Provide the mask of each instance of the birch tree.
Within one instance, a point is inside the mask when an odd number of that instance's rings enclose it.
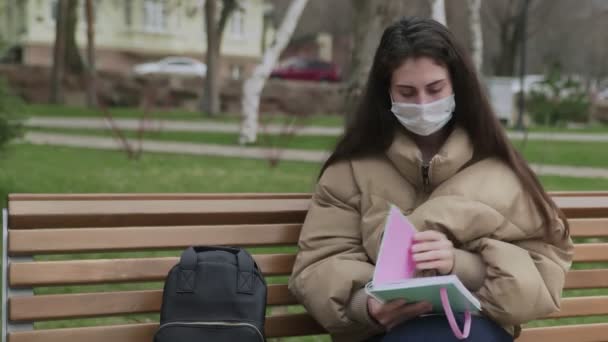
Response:
[[[467,0],[467,5],[469,22],[470,44],[471,54],[477,71],[481,76],[483,64],[483,40],[481,16],[481,0]]]
[[[266,81],[279,58],[281,53],[289,42],[308,0],[292,0],[288,9],[276,34],[275,40],[265,52],[263,56],[261,64],[256,66],[251,77],[246,80],[243,85],[242,108],[242,118],[240,131],[239,144],[256,143],[258,128],[258,114],[261,94]]]

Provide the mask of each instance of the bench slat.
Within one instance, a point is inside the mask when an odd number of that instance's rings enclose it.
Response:
[[[140,324],[119,325],[98,327],[72,328],[26,331],[28,332],[16,332],[8,335],[8,342],[56,342],[73,341],[104,342],[108,341],[117,342],[147,342],[151,341],[158,327],[158,323],[144,323]],[[324,330],[309,314],[295,314],[291,315],[287,315],[267,317],[265,327],[267,337],[300,336],[318,334],[325,334]]]
[[[12,263],[9,268],[9,282],[12,287],[26,287],[60,285],[93,284],[123,282],[160,281],[164,280],[170,268],[178,262],[178,257],[165,257],[163,258],[111,259],[56,261],[30,262]],[[290,275],[295,258],[295,254],[258,254],[253,256],[265,275]]]
[[[162,290],[146,290],[144,291],[129,291],[75,294],[47,295],[14,297],[9,300],[9,316],[12,321],[31,321],[113,315],[159,312],[162,298]],[[558,313],[551,314],[548,318],[556,318],[601,315],[608,314],[608,296],[591,296],[566,298],[562,299],[562,310]],[[268,285],[267,305],[298,305],[297,299],[289,291],[287,285]]]
[[[181,200],[113,200],[109,201],[97,200],[71,200],[53,201],[47,200],[9,201],[9,224],[11,229],[38,228],[48,227],[53,228],[104,226],[175,225],[223,224],[286,223],[302,223],[309,205],[310,199],[294,198],[290,199],[203,199]],[[608,196],[583,197],[579,196],[553,197],[569,218],[591,218],[608,217]]]
[[[571,219],[569,220],[571,232],[571,237],[608,237],[608,218],[596,218],[594,219]]]
[[[311,199],[311,193],[103,193],[81,194],[31,194],[23,193],[21,194],[9,194],[9,201],[38,201],[43,200],[47,201],[102,200],[180,200],[203,199]]]
[[[578,317],[581,316],[604,315],[608,315],[608,296],[589,296],[585,297],[577,297],[563,298],[561,304],[561,312],[551,314],[548,318]]]
[[[567,196],[563,197],[552,197],[558,206],[565,213],[568,218],[595,218],[608,217],[608,196],[595,196],[591,197],[577,196]]]
[[[46,295],[14,297],[9,299],[9,316],[12,321],[32,321],[102,316],[156,312],[160,311],[162,299],[162,290],[146,290],[142,291],[127,291],[73,294]],[[267,305],[298,305],[297,299],[289,291],[287,285],[268,285]]]
[[[536,328],[524,329],[521,336],[517,340],[517,342],[536,342],[540,341],[563,342],[603,342],[607,341],[608,331],[608,323],[601,323],[597,324],[584,324]]]
[[[35,229],[9,230],[9,255],[29,254],[104,251],[171,248],[183,248],[190,245],[202,244],[247,246],[282,245],[297,243],[301,228],[300,224],[250,225],[212,226],[163,226],[141,227],[123,227],[64,229]],[[608,219],[572,220],[572,236],[577,237],[597,237],[608,236]]]
[[[604,288],[608,288],[608,269],[590,269],[588,270],[572,270],[568,272],[566,278],[565,289],[583,289]]]
[[[608,196],[608,191],[553,191],[548,193],[553,197],[574,197],[589,196],[593,197],[602,196]]]
[[[586,243],[584,244],[575,244],[574,251],[574,258],[573,258],[575,262],[593,262],[608,261],[608,243]]]
[[[171,257],[167,258],[113,259],[28,262],[12,263],[9,268],[9,277],[11,286],[20,287],[79,284],[90,284],[143,281],[158,281],[164,279],[169,269],[177,262],[177,258]],[[282,254],[266,255],[253,255],[265,275],[289,275],[295,258],[294,254]],[[575,261],[583,262],[608,261],[608,244],[576,244],[575,249]],[[600,279],[605,273],[597,273],[593,281],[589,286],[602,284]],[[582,279],[576,282],[581,285]],[[587,273],[596,271],[585,270]]]
[[[218,245],[251,246],[292,245],[297,243],[301,228],[301,224],[277,224],[273,225],[244,225],[222,226],[180,226],[140,227],[61,229],[43,229],[13,230],[9,231],[9,255],[105,251],[159,249],[181,249],[191,245]]]
[[[104,201],[100,200],[80,201],[76,200],[54,201],[21,201],[9,202],[9,228],[14,229],[47,228],[92,227],[129,226],[198,225],[202,224],[209,225],[290,223],[302,223],[310,203],[309,199],[204,199],[202,200],[152,200],[140,201],[120,200]]]

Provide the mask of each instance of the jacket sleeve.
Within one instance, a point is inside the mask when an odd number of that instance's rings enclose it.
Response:
[[[500,211],[483,203],[458,196],[438,196],[428,201],[414,211],[410,217],[422,229],[440,229],[447,232],[462,248],[481,256],[485,270],[485,278],[476,293],[482,304],[482,311],[503,326],[520,324],[542,317],[559,310],[562,291],[566,274],[571,265],[573,246],[570,238],[562,239],[564,228],[556,216],[552,237],[546,238],[538,216],[527,202],[514,203],[508,210]]]
[[[498,322],[504,325],[519,325],[543,317],[560,309],[561,294],[564,286],[566,273],[570,267],[572,258],[572,242],[568,239],[555,244],[551,244],[539,239],[511,243],[490,239],[482,239],[480,244],[482,255],[487,266],[486,273],[486,280],[480,290],[476,294],[483,304],[483,312]]]
[[[289,281],[289,289],[324,328],[331,333],[360,331],[362,332],[379,331],[379,326],[374,323],[367,312],[367,296],[363,289],[367,282],[371,280],[374,268],[363,248],[360,228],[359,191],[354,181],[350,164],[346,162],[340,162],[329,167],[319,181],[312,199],[312,203],[304,223],[298,244],[299,248],[292,275]]]

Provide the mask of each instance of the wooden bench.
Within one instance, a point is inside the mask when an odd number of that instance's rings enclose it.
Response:
[[[53,342],[76,341],[99,342],[150,342],[157,326],[154,318],[138,316],[115,325],[98,321],[106,325],[81,327],[49,328],[45,321],[151,313],[157,313],[161,303],[161,282],[169,269],[177,260],[178,251],[187,246],[200,244],[244,246],[253,248],[256,259],[266,276],[283,276],[269,286],[268,305],[281,307],[298,304],[285,285],[286,276],[290,274],[294,260],[295,245],[310,201],[310,194],[150,194],[32,195],[9,195],[8,208],[4,213],[3,308],[3,341],[18,342]],[[573,237],[590,239],[576,245],[575,260],[579,263],[608,262],[608,244],[604,238],[608,237],[608,193],[575,193],[562,192],[552,194],[570,219]],[[608,315],[608,267],[570,271],[567,280],[566,289],[607,289],[606,295],[582,296],[563,299],[562,313],[553,314],[550,318]],[[608,322],[525,329],[521,341],[536,341],[540,340],[592,342],[608,340]],[[267,317],[266,332],[268,337],[281,337],[325,334],[324,330],[304,311],[284,310],[279,314],[273,313]],[[141,282],[156,282],[151,289],[132,288],[116,286],[73,288],[72,285],[131,284]],[[51,294],[65,288],[83,293]],[[157,250],[174,250],[173,254],[160,254]],[[149,253],[125,254],[125,252],[144,251]]]

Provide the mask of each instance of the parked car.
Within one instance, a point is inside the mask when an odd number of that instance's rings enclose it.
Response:
[[[133,68],[133,73],[138,76],[151,75],[151,74],[168,75],[176,75],[200,77],[205,77],[207,69],[207,65],[193,58],[181,57],[167,57],[158,61],[145,63],[136,65]]]
[[[279,64],[272,72],[270,76],[271,78],[275,78],[295,80],[326,81],[333,82],[337,82],[341,80],[340,71],[338,67],[334,63],[330,63],[318,60],[295,57],[286,60]]]

